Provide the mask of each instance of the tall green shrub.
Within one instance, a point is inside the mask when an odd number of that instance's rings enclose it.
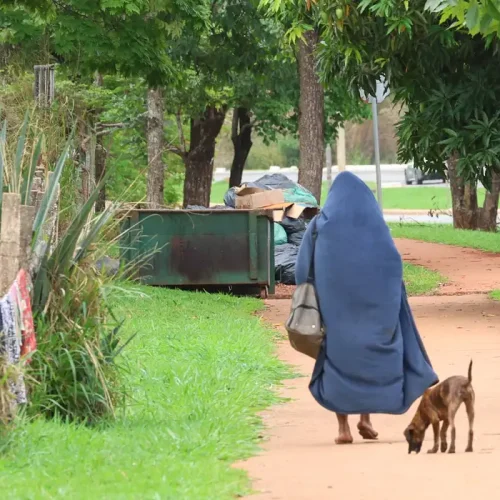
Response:
[[[93,423],[102,418],[114,415],[117,402],[125,395],[116,358],[126,344],[121,342],[119,334],[121,324],[114,317],[103,289],[110,279],[96,269],[96,261],[100,255],[98,243],[105,228],[114,228],[118,205],[113,204],[97,217],[92,216],[92,209],[99,192],[100,183],[74,216],[54,247],[50,244],[50,235],[45,230],[56,196],[56,191],[73,145],[71,136],[53,169],[53,175],[42,199],[33,224],[32,261],[38,263],[34,271],[32,301],[37,331],[38,348],[26,370],[29,398],[29,410],[33,415],[59,416],[66,419]],[[6,122],[0,128],[0,177],[8,191],[21,193],[23,201],[27,200],[37,159],[41,152],[42,138],[32,133],[28,113],[18,133],[13,151],[6,137]]]

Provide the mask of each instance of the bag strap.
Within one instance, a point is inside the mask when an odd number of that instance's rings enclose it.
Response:
[[[317,236],[316,219],[316,217],[312,223],[314,225],[312,229],[312,246],[311,257],[308,276],[307,281],[307,283],[314,284],[314,273],[315,275],[314,268],[315,248]]]

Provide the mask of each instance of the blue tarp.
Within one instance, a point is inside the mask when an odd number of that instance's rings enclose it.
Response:
[[[311,226],[316,225],[318,233],[315,254],[315,283],[326,331],[325,342],[315,366],[310,385],[311,394],[325,408],[343,414],[378,413],[401,414],[407,411],[413,402],[438,380],[429,360],[412,316],[403,281],[402,261],[373,194],[364,182],[348,171],[337,175],[322,211],[317,217],[316,223],[309,226],[300,248],[296,270],[296,280],[298,284],[306,282],[312,246]]]

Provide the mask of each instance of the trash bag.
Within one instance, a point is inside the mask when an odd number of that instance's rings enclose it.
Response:
[[[265,189],[280,189],[284,191],[284,198],[286,203],[295,203],[307,206],[308,207],[317,207],[318,205],[317,201],[313,194],[301,185],[291,180],[283,174],[277,174],[267,174],[255,181],[255,184],[259,187]]]
[[[275,174],[267,174],[257,180],[258,181],[245,183],[246,186],[250,187],[254,187],[267,190],[280,189],[284,191],[284,200],[288,203],[297,203],[309,207],[318,207],[317,201],[313,194],[301,185],[291,180],[284,174],[277,173]],[[225,205],[230,207],[235,208],[235,200],[236,196],[234,187],[228,190],[224,197],[224,201]]]
[[[233,188],[228,189],[224,196],[224,204],[228,207],[235,208],[235,200],[236,196],[235,192],[236,188],[232,187]]]
[[[263,189],[294,189],[298,184],[288,178],[286,175],[277,173],[278,174],[267,174],[255,181],[255,184],[259,187]]]
[[[275,246],[286,244],[288,240],[287,234],[285,230],[280,224],[276,223],[274,223],[274,242]]]
[[[284,216],[280,223],[286,231],[287,235],[290,235],[295,233],[302,232],[307,228],[307,224],[304,218],[293,219],[292,217]]]
[[[218,205],[207,207],[196,205],[188,205],[185,210],[199,211],[203,210],[203,211],[224,210],[228,210],[232,208],[224,205]]]
[[[236,206],[235,200],[236,198],[236,194],[235,192],[237,188],[236,187],[232,187],[225,192],[224,199],[224,203],[226,207],[235,208]],[[253,182],[252,182],[245,183],[245,186],[250,187],[254,187],[264,189],[269,189],[262,186],[260,186]]]
[[[287,234],[287,242],[296,245],[300,245],[304,236],[307,227],[307,223],[304,218],[294,219],[286,216],[282,219],[281,224],[283,227]]]
[[[295,203],[309,207],[318,207],[317,201],[313,194],[306,189],[299,185],[292,189],[288,189],[284,190],[284,196],[285,202],[290,203]]]
[[[210,209],[221,210],[229,210],[234,208],[224,205],[213,205],[215,206],[211,206]]]
[[[288,243],[292,244],[296,246],[300,246],[300,244],[301,244],[305,234],[305,230],[298,232],[289,235],[287,239]]]
[[[299,247],[288,243],[275,247],[275,277],[276,281],[286,285],[295,285],[295,270],[296,262],[299,250]]]

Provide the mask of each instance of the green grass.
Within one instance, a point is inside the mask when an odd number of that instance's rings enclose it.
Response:
[[[425,267],[404,263],[404,278],[408,295],[412,296],[432,294],[441,284],[446,282],[446,278],[434,271],[425,268]]]
[[[401,187],[389,188],[383,188],[383,201],[384,209],[423,210],[449,210],[451,207],[451,194],[449,189],[445,187],[424,187],[410,188]],[[228,185],[226,181],[220,181],[212,184],[211,202],[217,204],[222,204],[224,195]],[[324,182],[322,192],[322,201],[325,202],[328,192],[328,184]],[[481,205],[484,200],[485,189],[478,189],[478,200]],[[375,183],[366,183],[372,190],[376,189]]]
[[[0,488],[2,499],[55,498],[87,499],[92,498],[137,499],[232,499],[248,491],[249,483],[245,473],[232,467],[231,463],[256,453],[261,422],[256,413],[278,400],[274,388],[289,374],[284,365],[273,357],[274,333],[264,326],[254,314],[261,307],[257,300],[147,288],[149,298],[129,297],[119,302],[119,310],[127,316],[126,333],[140,332],[126,351],[127,368],[132,404],[115,422],[99,429],[39,420],[20,425],[11,436],[11,442],[0,456]]]
[[[429,242],[441,243],[454,246],[474,248],[484,251],[496,253],[500,253],[500,235],[497,233],[490,233],[486,232],[454,229],[451,225],[429,224],[420,224],[410,223],[406,224],[394,223],[390,223],[391,232],[393,237],[398,238],[405,238]]]
[[[500,301],[500,290],[494,290],[490,292],[489,297],[494,300],[499,301]]]

